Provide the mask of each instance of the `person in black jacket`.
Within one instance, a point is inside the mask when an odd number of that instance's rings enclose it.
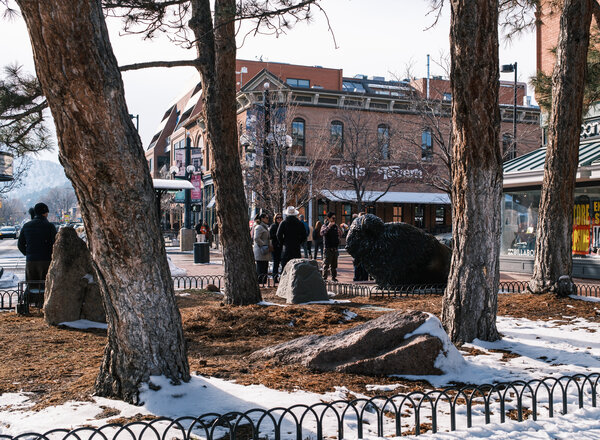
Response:
[[[35,217],[24,225],[20,233],[18,241],[18,248],[26,257],[26,279],[28,283],[32,281],[44,281],[46,277],[50,264],[52,256],[52,250],[56,235],[56,229],[54,225],[47,220],[49,210],[47,205],[43,203],[37,203],[34,208]]]
[[[272,255],[273,263],[272,275],[274,280],[274,282],[278,282],[279,274],[279,269],[281,261],[282,248],[282,244],[278,241],[277,236],[278,228],[282,222],[283,218],[282,214],[276,214],[274,220],[273,224],[270,226],[269,231],[271,242],[273,249]]]
[[[323,269],[323,277],[326,281],[331,269],[332,281],[337,282],[337,271],[340,239],[342,235],[342,230],[336,223],[336,216],[334,212],[330,212],[327,216],[328,223],[322,227],[320,233],[323,237],[325,258]]]
[[[301,244],[306,240],[307,234],[305,227],[297,217],[299,213],[293,206],[289,206],[285,211],[286,218],[281,222],[276,235],[277,239],[282,246],[282,253],[281,258],[282,272],[289,260],[296,258],[301,258]]]

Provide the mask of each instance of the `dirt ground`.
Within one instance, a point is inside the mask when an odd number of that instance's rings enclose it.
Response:
[[[316,373],[299,366],[280,366],[247,362],[247,355],[258,349],[309,334],[333,334],[386,313],[386,309],[427,311],[440,317],[442,297],[438,296],[422,296],[391,299],[365,298],[352,298],[350,303],[332,305],[260,306],[238,307],[223,305],[221,295],[199,290],[189,290],[189,296],[178,296],[186,338],[188,342],[190,369],[192,373],[235,380],[243,384],[262,384],[271,388],[291,391],[297,389],[322,393],[342,385],[354,392],[369,395],[375,394],[364,387],[368,384],[402,383],[404,388],[395,389],[394,394],[421,389],[429,384],[423,382],[401,381],[397,378],[377,377],[335,373]],[[46,326],[40,310],[32,309],[32,316],[22,317],[10,312],[0,313],[0,393],[26,391],[37,395],[37,409],[71,400],[88,400],[92,394],[95,377],[99,370],[106,338],[106,330],[79,330]],[[596,303],[525,294],[501,294],[499,298],[499,315],[547,320],[567,320],[564,315],[582,317],[592,321],[600,321]],[[262,296],[266,301],[282,303],[272,289],[265,289]],[[357,317],[349,321],[345,320],[344,310],[355,312]],[[470,350],[470,356],[482,355],[476,350]],[[504,359],[519,355],[507,352]]]

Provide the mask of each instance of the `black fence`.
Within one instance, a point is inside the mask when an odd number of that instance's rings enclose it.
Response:
[[[509,420],[520,422],[527,419],[549,418],[585,407],[596,407],[600,372],[587,375],[564,376],[476,386],[453,387],[437,390],[356,399],[345,401],[321,402],[310,405],[298,404],[288,408],[279,407],[271,409],[257,408],[223,414],[212,413],[175,419],[159,417],[153,420],[137,421],[123,425],[114,423],[99,427],[83,427],[71,430],[56,429],[42,433],[29,432],[13,436],[0,434],[0,439],[12,440],[31,439],[49,440],[94,439],[155,440],[168,439],[277,439],[332,439],[398,436],[451,431],[494,423],[505,423]]]

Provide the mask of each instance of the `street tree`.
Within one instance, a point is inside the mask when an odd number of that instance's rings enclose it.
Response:
[[[578,164],[580,134],[585,91],[587,62],[591,20],[593,8],[599,6],[595,0],[563,0],[561,8],[560,24],[555,66],[552,77],[552,85],[551,110],[548,131],[548,141],[537,228],[533,277],[529,283],[529,289],[535,293],[553,292],[559,295],[568,295],[576,292],[576,288],[572,280],[572,250],[573,216],[575,182]]]
[[[313,181],[314,188],[324,196],[348,203],[356,203],[358,211],[364,211],[366,207],[375,203],[387,194],[394,187],[411,180],[420,179],[423,174],[421,166],[407,162],[401,151],[401,138],[392,125],[380,123],[379,115],[362,110],[346,107],[336,115],[337,122],[321,130],[318,142],[321,146],[323,159]]]
[[[42,201],[51,207],[52,212],[56,212],[59,214],[63,215],[73,208],[77,206],[77,198],[72,187],[68,186],[52,188],[47,192]]]
[[[0,183],[0,194],[4,194],[19,188],[31,164],[30,155],[53,148],[50,133],[45,123],[45,115],[47,111],[47,103],[43,95],[41,87],[37,78],[24,72],[22,67],[17,65],[4,67],[4,74],[0,81],[0,151],[11,153],[15,160],[13,164],[13,181]]]
[[[452,341],[457,342],[469,342],[476,338],[492,341],[499,338],[496,323],[501,223],[500,218],[500,206],[502,191],[502,154],[499,141],[500,121],[498,94],[499,86],[498,42],[498,0],[451,0],[450,48],[451,52],[452,134],[452,155],[453,253],[448,283],[443,300],[442,322]]]
[[[0,200],[0,224],[15,224],[21,221],[26,218],[25,208],[23,204],[20,200],[12,198],[4,198]]]
[[[147,38],[163,31],[170,32],[173,40],[196,50],[196,58],[192,60],[168,61],[152,61],[121,67],[122,71],[151,67],[193,66],[199,71],[202,87],[202,114],[206,127],[206,145],[213,160],[212,175],[215,187],[215,201],[223,254],[225,278],[225,303],[238,305],[255,304],[261,300],[255,269],[250,236],[248,232],[248,208],[243,186],[242,169],[239,158],[235,100],[236,22],[243,20],[252,20],[256,24],[252,32],[263,32],[278,35],[285,32],[297,22],[309,20],[312,14],[312,8],[320,9],[315,0],[277,0],[273,1],[251,0],[242,1],[228,0],[157,1],[143,2],[136,0],[108,0],[103,3],[114,14],[125,18],[125,31],[143,33]]]
[[[108,339],[100,372],[95,385],[96,394],[138,403],[139,384],[149,381],[151,375],[164,375],[176,384],[190,379],[180,315],[177,306],[156,210],[152,182],[140,139],[130,117],[125,101],[121,75],[111,46],[100,0],[67,0],[58,2],[30,0],[16,0],[27,26],[33,50],[37,76],[55,122],[59,148],[59,158],[78,198],[96,273],[103,297],[108,323]]]
[[[324,161],[330,158],[328,146],[321,143],[314,143],[310,151],[304,154],[293,129],[293,121],[298,115],[298,104],[292,101],[292,93],[288,90],[265,91],[265,106],[259,106],[248,110],[246,125],[240,129],[240,145],[243,150],[241,154],[247,200],[253,202],[255,207],[270,214],[281,213],[289,204],[298,207],[306,206],[313,197],[313,187],[324,166]]]

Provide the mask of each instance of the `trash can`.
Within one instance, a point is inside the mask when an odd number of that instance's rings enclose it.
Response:
[[[194,263],[198,264],[199,263],[210,263],[209,244],[208,242],[195,242],[194,245]]]

